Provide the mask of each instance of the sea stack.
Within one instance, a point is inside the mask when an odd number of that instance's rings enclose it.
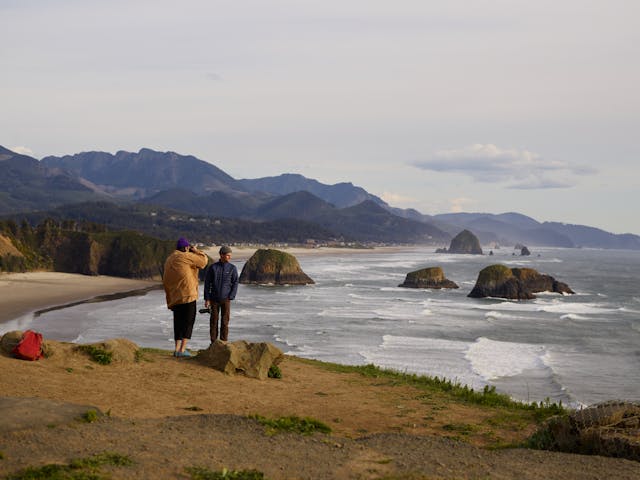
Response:
[[[445,248],[437,249],[435,253],[473,254],[477,254],[482,255],[483,253],[479,240],[471,231],[465,229],[452,239],[448,250]]]
[[[455,289],[459,288],[456,283],[446,278],[441,267],[429,267],[408,273],[403,283],[398,287],[413,288],[436,289],[451,288]]]
[[[574,293],[568,285],[555,279],[548,275],[538,273],[535,269],[525,268],[510,268],[499,264],[486,267],[480,271],[475,285],[468,297],[475,298],[494,297],[521,300],[532,299],[536,298],[534,293],[545,291],[566,294]]]
[[[253,255],[245,264],[239,278],[239,282],[245,284],[301,285],[314,284],[315,282],[303,272],[296,258],[292,255],[282,251],[274,249],[258,249]]]

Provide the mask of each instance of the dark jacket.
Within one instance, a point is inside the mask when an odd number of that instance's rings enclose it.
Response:
[[[219,261],[208,267],[205,277],[204,292],[204,299],[214,302],[222,301],[227,299],[231,300],[235,299],[238,286],[238,275],[237,268],[230,262],[223,263]]]

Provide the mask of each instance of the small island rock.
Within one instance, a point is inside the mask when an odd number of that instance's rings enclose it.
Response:
[[[521,256],[527,256],[531,255],[531,253],[529,249],[525,246],[524,245],[521,249]]]
[[[487,267],[480,271],[475,286],[467,297],[476,298],[493,297],[522,300],[537,298],[533,293],[546,291],[565,294],[571,294],[575,293],[565,283],[557,281],[551,276],[538,273],[535,269],[525,268],[516,268],[512,269],[503,265],[498,264]]]
[[[297,260],[293,255],[274,249],[259,249],[253,255],[245,264],[239,278],[239,283],[248,284],[303,285],[316,283],[302,271]]]
[[[439,289],[446,288],[459,288],[456,283],[446,278],[441,267],[430,267],[408,273],[403,283],[398,287],[413,288]]]
[[[436,250],[436,253],[473,254],[477,254],[482,255],[483,253],[479,240],[471,231],[465,229],[452,239],[448,250],[445,248],[440,248]]]

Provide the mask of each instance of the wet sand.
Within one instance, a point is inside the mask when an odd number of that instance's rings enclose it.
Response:
[[[160,286],[160,282],[156,280],[145,280],[129,279],[106,276],[89,276],[77,274],[54,272],[28,272],[26,273],[6,273],[0,274],[0,323],[14,319],[26,314],[50,307],[85,301],[97,296],[128,292]]]

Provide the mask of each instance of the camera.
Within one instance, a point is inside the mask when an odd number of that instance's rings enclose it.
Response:
[[[198,310],[200,314],[211,313],[211,309],[209,308],[203,308]]]

